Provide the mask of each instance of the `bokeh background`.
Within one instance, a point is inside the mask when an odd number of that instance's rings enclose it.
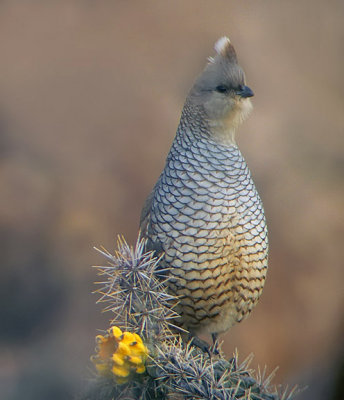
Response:
[[[300,394],[299,399],[342,399],[344,312],[343,266],[344,224],[344,151],[344,2],[340,0],[261,0],[235,1],[213,0],[116,1],[66,0],[32,1],[2,0],[0,4],[0,336],[0,390],[2,400],[55,400],[71,398],[92,374],[89,357],[93,352],[96,329],[105,329],[110,315],[103,314],[92,293],[97,273],[89,266],[105,262],[92,248],[101,245],[113,252],[117,234],[123,234],[131,244],[136,240],[141,206],[161,171],[178,123],[185,96],[195,77],[203,68],[217,38],[227,34],[235,46],[249,84],[255,92],[254,111],[238,132],[238,141],[252,172],[265,206],[270,234],[271,251],[269,276],[261,300],[250,318],[233,328],[224,338],[227,356],[237,347],[242,358],[254,352],[253,367],[267,365],[269,371],[279,366],[275,383],[310,385],[309,389]]]

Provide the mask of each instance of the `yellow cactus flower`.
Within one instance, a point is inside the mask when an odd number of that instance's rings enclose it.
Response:
[[[135,333],[127,332],[123,332],[115,325],[106,331],[108,332],[104,336],[100,335],[96,336],[96,355],[92,356],[91,359],[95,366],[98,373],[103,376],[113,376],[117,383],[125,383],[132,372],[140,374],[145,373],[145,363],[148,353],[148,349],[143,343],[141,337]]]

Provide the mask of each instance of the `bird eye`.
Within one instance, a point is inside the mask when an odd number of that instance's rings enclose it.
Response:
[[[223,85],[219,85],[214,89],[218,92],[221,93],[226,93],[230,90],[229,89],[227,86]]]

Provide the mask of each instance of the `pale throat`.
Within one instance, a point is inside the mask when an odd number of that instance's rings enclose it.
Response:
[[[246,118],[252,109],[252,103],[248,98],[242,101],[238,101],[235,105],[223,118],[219,118],[212,120],[208,121],[209,126],[214,136],[215,140],[223,144],[234,145],[236,144],[235,138],[235,134],[238,127]]]

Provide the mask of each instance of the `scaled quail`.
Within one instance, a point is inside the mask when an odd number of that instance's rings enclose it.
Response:
[[[217,334],[227,331],[234,324],[244,319],[256,304],[262,292],[268,267],[268,248],[267,229],[262,204],[245,161],[235,141],[235,132],[239,124],[246,118],[252,107],[249,99],[254,93],[245,83],[245,75],[238,63],[234,48],[228,38],[224,37],[215,42],[216,56],[210,59],[203,72],[196,80],[186,99],[175,138],[167,158],[165,167],[143,208],[140,223],[142,235],[147,238],[147,247],[162,255],[161,265],[172,275],[168,283],[170,292],[181,299],[177,310],[180,315],[179,323],[193,335],[201,333],[211,333],[215,342]]]

